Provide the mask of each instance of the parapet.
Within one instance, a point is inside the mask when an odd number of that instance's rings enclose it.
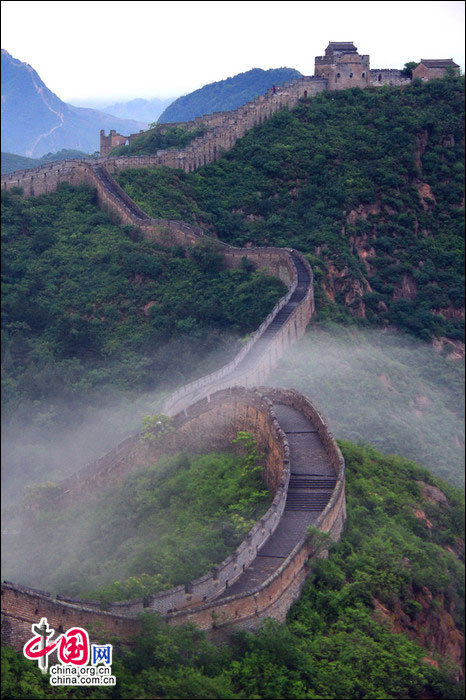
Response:
[[[7,582],[2,585],[4,641],[19,649],[30,636],[31,625],[45,615],[53,627],[61,630],[73,624],[81,626],[88,630],[92,638],[104,635],[117,636],[122,642],[129,642],[139,631],[138,615],[142,612],[159,611],[171,625],[193,622],[206,631],[240,625],[256,626],[264,616],[281,619],[298,594],[306,573],[306,560],[313,554],[305,537],[298,539],[290,554],[276,570],[260,584],[225,598],[225,592],[252,562],[275,530],[284,511],[290,474],[289,447],[286,435],[281,428],[274,413],[272,401],[296,408],[312,420],[335,470],[336,484],[329,502],[315,525],[335,539],[339,539],[345,519],[344,476],[344,460],[324,420],[308,399],[291,390],[271,389],[249,390],[239,387],[217,392],[209,400],[203,399],[173,418],[185,440],[187,434],[200,436],[215,433],[223,420],[228,433],[248,428],[267,448],[275,492],[273,501],[267,512],[254,526],[234,553],[205,575],[184,585],[151,596],[109,604],[107,611],[99,610],[97,601],[61,596],[54,597],[48,592]]]

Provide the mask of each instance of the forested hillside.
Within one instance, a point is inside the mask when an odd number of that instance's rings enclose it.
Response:
[[[341,542],[333,544],[314,531],[309,534],[317,549],[330,548],[328,559],[314,558],[301,597],[289,612],[286,625],[267,620],[258,634],[237,631],[228,644],[214,646],[195,628],[171,628],[154,615],[144,615],[143,632],[132,649],[115,646],[113,671],[119,680],[115,689],[52,689],[37,667],[10,649],[4,649],[2,697],[255,698],[461,698],[464,637],[464,500],[459,490],[431,475],[436,470],[452,480],[447,461],[455,459],[463,437],[456,431],[461,374],[451,362],[462,337],[463,81],[449,78],[402,89],[353,90],[321,94],[251,130],[224,158],[189,175],[165,168],[122,172],[118,181],[150,215],[193,222],[233,244],[293,246],[307,255],[316,276],[317,323],[277,369],[272,381],[328,398],[338,436],[354,440],[340,443],[346,461],[348,518]],[[17,190],[4,195],[3,391],[11,445],[6,487],[16,496],[24,482],[64,473],[84,451],[75,439],[54,455],[58,433],[74,424],[79,433],[90,406],[113,405],[122,395],[127,401],[148,390],[166,391],[197,375],[238,349],[241,337],[257,327],[285,289],[280,282],[244,265],[238,270],[226,270],[223,259],[206,244],[196,246],[188,256],[180,247],[163,247],[142,238],[138,229],[116,226],[97,206],[93,190],[62,185],[56,193],[25,200]],[[253,470],[243,483],[245,462],[218,455],[179,457],[151,468],[111,494],[92,517],[80,503],[76,512],[96,547],[95,556],[86,562],[75,544],[72,566],[67,565],[58,512],[39,513],[26,541],[30,557],[54,586],[82,592],[83,579],[105,599],[144,593],[197,574],[216,552],[220,558],[265,501]],[[368,427],[374,442],[385,449],[391,438],[401,450],[405,433],[415,433],[414,455],[431,459],[430,472],[400,456],[389,456],[364,443]],[[389,347],[398,328],[418,337],[414,347],[401,340],[393,353]],[[38,540],[49,539],[51,559],[41,560]],[[184,561],[176,553],[191,538],[192,549]],[[320,372],[319,356],[326,356],[331,375]],[[102,535],[112,538],[110,551],[102,552]],[[385,331],[375,339],[367,332],[370,325]],[[164,549],[150,537],[157,526]],[[377,404],[381,386],[386,393],[383,408]],[[432,341],[446,349],[434,356]],[[131,404],[124,425],[134,418]],[[337,323],[350,327],[340,336]],[[30,425],[40,438],[30,440]]]
[[[70,689],[58,691],[50,686],[37,667],[9,648],[4,650],[2,697],[29,698],[79,697],[106,698],[382,698],[463,698],[465,688],[458,681],[458,665],[461,661],[464,593],[461,562],[464,546],[462,527],[464,507],[460,493],[407,460],[385,456],[373,449],[342,443],[347,469],[348,526],[343,540],[332,547],[328,560],[315,561],[300,599],[291,609],[285,626],[268,620],[258,634],[238,631],[228,645],[213,646],[200,632],[190,627],[170,627],[153,615],[143,616],[144,632],[130,651],[119,648],[114,653],[113,671],[117,677],[116,689]]]
[[[223,158],[190,174],[161,169],[125,171],[119,177],[120,184],[150,215],[192,221],[236,246],[243,244],[293,246],[308,255],[317,281],[317,304],[319,317],[341,320],[348,314],[365,322],[397,326],[424,339],[447,337],[456,342],[464,337],[463,275],[464,163],[464,79],[446,78],[425,83],[415,82],[405,89],[393,88],[356,89],[319,94],[291,111],[284,110],[246,134]]]
[[[201,360],[207,368],[209,353],[222,350],[226,357],[235,351],[239,337],[257,328],[285,290],[280,280],[252,270],[248,265],[236,270],[225,269],[222,257],[201,244],[188,257],[180,247],[164,248],[142,238],[139,232],[129,227],[117,227],[96,204],[94,191],[86,187],[72,188],[63,184],[56,193],[26,200],[14,192],[2,194],[3,210],[3,369],[5,417],[14,414],[32,424],[37,418],[42,425],[75,423],[88,403],[102,402],[104,392],[110,392],[114,400],[119,391],[136,395],[142,391],[172,387],[200,370]]]
[[[27,504],[33,504],[35,510],[25,518],[18,517],[17,508],[5,508],[3,520],[6,528],[17,533],[8,538],[2,558],[2,573],[8,579],[62,594],[109,602],[144,596],[188,582],[206,574],[235,550],[246,534],[269,507],[272,497],[262,477],[263,458],[249,433],[239,433],[227,452],[190,455],[181,453],[159,458],[156,463],[129,474],[121,483],[111,484],[92,496],[56,507],[54,483],[42,483],[27,490]],[[144,431],[144,440],[157,439],[148,424]],[[145,421],[153,425],[154,419]]]
[[[255,68],[248,71],[223,80],[206,85],[193,92],[178,98],[165,109],[158,119],[159,124],[188,121],[200,116],[218,111],[228,111],[236,108],[264,93],[273,86],[301,77],[301,73],[295,69],[287,68],[279,68],[266,70]]]
[[[43,164],[59,160],[72,159],[81,159],[90,157],[90,155],[81,151],[70,149],[63,149],[54,153],[48,153],[40,158],[29,158],[12,153],[1,152],[1,173],[4,174],[18,170],[35,168]]]

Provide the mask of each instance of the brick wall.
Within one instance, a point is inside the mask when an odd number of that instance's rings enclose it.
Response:
[[[355,53],[350,53],[341,55],[316,57],[315,62],[315,73],[317,77],[325,78],[328,82],[328,90],[338,90],[356,87],[364,88],[368,86],[369,80],[369,56]]]
[[[444,67],[433,67],[425,66],[422,62],[413,70],[412,75],[413,79],[420,79],[424,81],[432,79],[444,78],[447,73],[448,68]],[[459,75],[459,69],[454,63],[451,67],[456,74]]]
[[[92,639],[108,640],[113,635],[125,642],[138,633],[139,625],[132,615],[156,610],[162,613],[170,624],[193,623],[221,639],[232,626],[257,627],[263,617],[274,617],[282,621],[290,606],[298,597],[306,575],[306,562],[313,553],[306,538],[302,538],[282,565],[261,585],[251,590],[216,602],[215,598],[225,590],[227,580],[231,585],[255,557],[258,548],[264,544],[278,523],[284,507],[289,473],[287,441],[276,420],[271,407],[271,401],[296,407],[313,420],[337,474],[337,482],[331,499],[315,525],[339,540],[345,519],[344,463],[340,452],[322,417],[308,399],[291,390],[268,389],[258,392],[238,388],[219,392],[209,402],[205,399],[194,404],[173,419],[178,425],[179,438],[184,441],[188,435],[193,436],[193,450],[210,434],[223,434],[228,439],[238,429],[248,429],[268,451],[266,477],[273,488],[277,485],[274,501],[265,515],[261,518],[235,552],[211,572],[193,582],[147,598],[111,604],[109,613],[97,610],[98,602],[60,597],[53,599],[48,593],[8,583],[2,586],[2,601],[4,642],[19,649],[31,635],[31,624],[44,616],[55,629],[79,625],[88,630]],[[106,480],[113,480],[112,469],[106,469],[92,485],[103,486]],[[91,468],[87,468],[82,479],[89,482]],[[102,465],[93,465],[96,472],[102,471]]]
[[[100,130],[100,154],[104,156],[108,155],[112,149],[118,146],[126,144],[128,140],[130,141],[137,135],[131,135],[131,137],[127,137],[120,134],[113,130],[110,131],[108,136],[106,136],[104,130]]]
[[[208,601],[224,590],[226,582],[233,583],[277,526],[284,506],[289,475],[287,440],[273,415],[267,397],[229,388],[228,372],[222,368],[219,375],[202,384],[205,397],[193,403],[193,394],[201,385],[184,387],[171,407],[178,435],[184,447],[195,451],[199,443],[221,446],[239,429],[250,431],[267,451],[265,478],[275,496],[271,507],[232,556],[204,577],[156,596],[113,604],[109,613],[96,610],[99,603],[59,597],[55,601],[49,595],[7,583],[4,588],[5,640],[19,648],[30,635],[30,625],[44,615],[54,627],[80,624],[93,633],[93,627],[122,637],[138,633],[135,619],[123,634],[120,622],[144,610],[160,610],[175,625],[193,618],[203,629],[220,630],[233,621],[251,625],[267,611],[280,616],[295,597],[305,576],[303,567],[308,555],[304,542],[274,576],[259,590],[229,599],[218,605]],[[110,159],[106,161],[66,161],[40,167],[32,171],[18,171],[2,178],[2,189],[22,187],[26,197],[53,192],[60,183],[66,181],[73,185],[87,184],[96,188],[99,204],[110,212],[118,221],[139,226],[146,236],[170,244],[177,243],[188,248],[202,238],[202,230],[181,222],[150,219],[123,191],[108,173],[128,166],[129,159]],[[280,108],[294,104],[301,98],[325,89],[325,80],[301,79],[267,93],[234,113],[210,115],[213,138],[201,137],[183,151],[165,151],[155,157],[139,157],[133,163],[140,167],[156,164],[177,165],[189,170],[215,159],[249,128],[263,121]],[[108,454],[63,483],[63,494],[68,497],[86,493],[125,476],[133,469],[156,459],[161,446],[148,445],[133,437],[126,440]],[[281,279],[291,288],[257,331],[251,342],[255,342],[296,288],[296,270],[288,249],[237,249],[216,241],[229,266],[236,267],[246,257]],[[303,333],[314,308],[312,283],[312,273],[306,260],[300,256],[311,280],[305,296],[280,330],[267,352],[241,379],[244,384],[261,383],[287,345]],[[343,520],[344,488],[342,501],[333,499],[332,509],[339,509],[332,522],[325,520],[322,525],[336,531]],[[163,449],[180,447],[176,437],[172,436]],[[188,606],[206,601],[193,612]],[[341,495],[341,482],[336,488]],[[184,610],[169,613],[178,607]]]
[[[114,173],[129,167],[134,168],[163,165],[180,168],[188,172],[218,159],[223,152],[230,149],[249,129],[263,122],[284,107],[292,108],[304,97],[309,97],[327,89],[327,80],[311,77],[303,77],[268,90],[265,94],[230,112],[217,112],[197,118],[193,121],[165,126],[180,126],[192,130],[202,125],[206,127],[206,133],[195,139],[184,150],[160,150],[156,155],[109,158],[107,166],[110,172]],[[100,152],[103,157],[107,153]]]
[[[139,630],[139,623],[133,619],[105,612],[101,612],[79,605],[52,599],[49,594],[37,592],[30,588],[19,586],[15,584],[2,583],[2,643],[10,645],[21,651],[24,644],[32,636],[31,627],[32,623],[38,623],[41,617],[46,617],[50,625],[58,632],[65,630],[73,626],[80,626],[87,630],[92,641],[109,641],[111,637],[118,637],[119,641],[128,642]]]
[[[411,84],[411,79],[402,74],[401,70],[391,69],[370,69],[369,86],[376,87],[385,85],[396,86],[402,86]]]

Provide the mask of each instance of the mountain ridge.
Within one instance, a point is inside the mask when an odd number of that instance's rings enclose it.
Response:
[[[162,113],[177,97],[163,98],[154,97],[150,99],[140,98],[136,98],[131,100],[118,102],[103,107],[103,111],[108,114],[124,119],[133,119],[150,123],[157,121]]]
[[[167,107],[157,120],[159,124],[166,123],[183,122],[218,111],[228,111],[239,107],[263,93],[273,86],[303,76],[300,72],[292,68],[280,67],[282,68],[264,70],[259,68],[255,68],[228,78],[208,84],[192,92],[178,98]]]
[[[63,148],[80,150],[90,153],[96,151],[99,145],[99,130],[103,128],[120,130],[129,133],[145,127],[145,123],[133,120],[124,120],[93,109],[76,107],[64,102],[49,89],[32,66],[15,58],[3,48],[1,52],[2,76],[2,126],[1,130],[2,148],[6,151],[29,157],[39,157],[49,152],[59,150]]]
[[[407,687],[412,697],[457,697],[444,691],[441,674],[435,675],[437,661],[386,629],[385,622],[396,631],[399,624],[416,632],[427,621],[436,623],[435,635],[455,623],[451,615],[458,603],[455,560],[440,555],[436,544],[442,544],[449,554],[461,544],[456,539],[456,513],[445,512],[443,500],[425,505],[412,499],[418,495],[416,483],[422,489],[430,485],[426,477],[395,457],[389,473],[384,467],[385,459],[361,447],[347,447],[346,453],[352,480],[350,530],[346,539],[328,561],[324,561],[313,574],[298,606],[291,614],[289,627],[275,626],[253,638],[245,634],[237,638],[236,645],[246,650],[245,659],[236,659],[231,674],[237,692],[270,698],[271,685],[280,686],[282,696],[301,696],[308,690],[322,697],[359,697],[362,686],[365,694],[375,697],[388,692],[391,697],[406,697]],[[250,143],[243,144],[243,165],[236,180],[248,184],[247,147],[254,149],[254,166],[260,168],[263,180],[268,171],[275,175],[278,168],[296,166],[296,158],[287,158],[286,144],[269,140],[260,147]],[[257,189],[271,197],[261,197],[262,211],[255,210],[257,202],[240,202],[246,221],[261,222],[266,215],[271,229],[284,230],[279,211],[274,211],[268,200],[277,194],[277,181]],[[278,192],[289,207],[293,200],[302,196],[303,182],[299,182],[299,172],[286,172],[284,192]],[[287,135],[300,125],[284,119],[269,126]],[[432,170],[438,165],[427,142],[428,149],[420,156]],[[312,174],[328,173],[321,157],[312,163]],[[322,260],[315,250],[310,255],[320,258],[312,261],[316,271],[324,272]],[[265,662],[270,670],[266,679],[256,673],[257,667]],[[214,164],[217,169],[231,165],[233,158],[227,157],[223,162]],[[222,193],[213,186],[208,193],[217,200]],[[327,110],[322,109],[320,125],[329,120]],[[263,231],[245,230],[245,236],[263,235]],[[390,280],[405,271],[389,269]],[[450,643],[443,635],[438,637],[439,647]],[[421,214],[422,203],[416,200],[412,207]],[[357,132],[352,138],[353,147],[360,146]],[[152,694],[160,694],[160,686],[154,682]],[[435,185],[432,190],[440,203],[445,194],[436,195]],[[314,658],[302,657],[310,651],[316,653]],[[373,622],[376,614],[382,619],[380,624]],[[394,211],[389,211],[389,221],[394,221]],[[428,621],[423,610],[430,606]],[[278,659],[285,666],[285,671],[277,664]],[[232,179],[225,189],[232,190]],[[347,94],[345,101],[358,93]],[[42,234],[39,243],[47,243]],[[303,199],[307,212],[310,204]],[[448,597],[442,599],[444,587]],[[381,670],[387,675],[380,680]],[[248,194],[257,190],[250,186]],[[232,225],[232,235],[238,233]]]

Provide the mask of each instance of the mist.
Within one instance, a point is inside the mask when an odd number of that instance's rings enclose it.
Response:
[[[25,487],[35,483],[58,482],[102,456],[127,437],[141,431],[143,416],[161,412],[164,401],[170,393],[183,385],[217,369],[231,360],[245,340],[234,334],[223,331],[206,347],[201,338],[189,338],[157,346],[154,356],[154,390],[138,392],[110,386],[66,400],[51,391],[41,402],[29,402],[7,415],[6,410],[2,417],[2,505],[4,518],[8,511],[15,512],[23,497]]]
[[[29,413],[24,407],[7,418],[3,416],[2,433],[2,578],[21,584],[71,595],[79,595],[88,588],[104,585],[128,574],[124,563],[114,560],[111,569],[100,570],[99,562],[92,558],[96,545],[104,548],[107,536],[99,530],[98,516],[105,503],[105,489],[66,508],[49,509],[45,503],[45,512],[33,515],[22,506],[30,488],[38,484],[52,486],[101,457],[128,436],[141,432],[143,416],[161,412],[166,398],[177,388],[219,368],[231,360],[247,339],[224,330],[205,355],[197,349],[199,345],[205,350],[205,345],[191,338],[181,345],[169,343],[157,347],[157,356],[165,355],[166,367],[162,368],[153,391],[125,393],[115,387],[67,402],[51,393],[47,398],[44,410]],[[76,582],[69,580],[76,571]],[[45,537],[39,537],[39,531],[47,533]]]
[[[293,388],[308,396],[326,418],[335,437],[357,443],[369,443],[384,453],[398,455],[416,461],[436,475],[457,486],[464,486],[464,410],[463,406],[464,386],[464,364],[437,354],[429,343],[424,343],[402,333],[380,330],[362,330],[329,324],[311,326],[302,340],[292,346],[268,379],[268,384],[281,387]]]
[[[267,380],[268,385],[296,389],[309,397],[326,418],[336,438],[373,445],[381,451],[415,460],[435,474],[456,485],[463,485],[463,457],[464,449],[463,404],[464,369],[462,365],[434,352],[432,346],[396,332],[347,328],[333,324],[313,324],[302,340],[292,346]],[[105,499],[95,504],[75,502],[65,511],[43,513],[35,523],[21,508],[25,486],[37,483],[56,483],[106,453],[127,436],[139,432],[143,416],[160,411],[170,391],[225,364],[238,350],[238,338],[231,336],[228,343],[200,360],[193,351],[191,365],[187,371],[173,371],[170,382],[153,391],[131,396],[108,392],[84,412],[80,404],[75,423],[57,430],[45,415],[43,428],[40,413],[33,422],[13,420],[4,426],[3,457],[3,577],[27,585],[75,596],[97,586],[128,575],[122,563],[116,560],[103,571],[94,555],[96,542],[100,548],[112,534],[99,531],[98,509],[103,508]],[[45,517],[57,524],[39,544],[37,529],[43,527]],[[174,356],[171,366],[176,370],[180,361]],[[66,411],[73,413],[73,404]],[[78,572],[73,584],[73,572]]]

